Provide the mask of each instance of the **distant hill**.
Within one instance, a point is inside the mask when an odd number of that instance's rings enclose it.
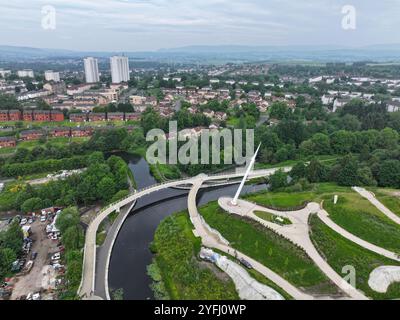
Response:
[[[212,46],[206,45],[175,48],[161,49],[157,51],[141,52],[124,52],[125,55],[133,59],[139,59],[155,61],[182,62],[224,62],[285,61],[301,60],[310,61],[341,61],[348,62],[364,60],[385,61],[400,61],[400,44],[384,44],[361,47],[319,46],[252,46],[234,45]],[[31,60],[58,58],[81,58],[87,56],[93,56],[101,58],[107,58],[113,55],[122,53],[110,52],[95,52],[42,48],[37,48],[0,45],[0,61]]]

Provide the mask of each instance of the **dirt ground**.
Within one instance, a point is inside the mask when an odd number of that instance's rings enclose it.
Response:
[[[22,296],[25,296],[32,292],[33,293],[41,291],[42,288],[46,289],[52,284],[50,279],[54,279],[55,273],[52,267],[48,267],[50,260],[50,255],[58,251],[57,248],[57,241],[49,240],[45,231],[46,222],[40,222],[38,218],[31,226],[32,230],[32,234],[31,237],[33,241],[32,249],[28,255],[27,262],[29,259],[33,251],[39,253],[34,261],[34,265],[29,274],[18,277],[12,293],[11,300],[15,300]]]

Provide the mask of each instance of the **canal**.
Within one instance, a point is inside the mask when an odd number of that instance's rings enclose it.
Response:
[[[139,300],[154,299],[152,291],[150,287],[152,280],[147,274],[147,267],[151,262],[153,257],[149,247],[153,240],[156,229],[160,222],[171,214],[187,209],[187,199],[188,191],[173,189],[167,189],[142,198],[137,203],[135,207],[126,220],[121,229],[115,242],[110,261],[109,274],[109,283],[110,291],[117,289],[122,288],[124,293],[124,299],[129,300]],[[153,185],[157,182],[152,176],[147,162],[142,157],[125,154],[121,155],[128,164],[132,171],[139,189],[148,186]],[[233,196],[237,190],[237,186],[227,186],[227,187],[208,189],[201,192],[198,199],[199,205],[203,205],[216,200],[221,196]],[[244,188],[243,193],[255,192],[266,188],[266,185],[249,185]]]

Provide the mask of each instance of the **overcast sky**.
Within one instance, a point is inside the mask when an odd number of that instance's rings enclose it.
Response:
[[[20,0],[0,0],[0,45],[11,45],[82,50],[111,51],[140,51],[194,45],[226,45],[230,44],[249,45],[314,45],[357,46],[380,44],[400,43],[400,0],[203,0]],[[357,21],[356,30],[343,30],[342,25],[342,9],[343,5],[353,5],[356,9]],[[56,30],[46,30],[42,28],[42,8],[48,4],[56,9]]]

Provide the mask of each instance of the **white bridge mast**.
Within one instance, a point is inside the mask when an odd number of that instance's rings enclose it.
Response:
[[[231,202],[231,203],[233,206],[237,206],[237,202],[245,183],[248,177],[248,176],[253,168],[254,165],[260,148],[261,146],[261,142],[251,160],[249,165],[246,171],[242,181],[238,189],[234,198]]]

